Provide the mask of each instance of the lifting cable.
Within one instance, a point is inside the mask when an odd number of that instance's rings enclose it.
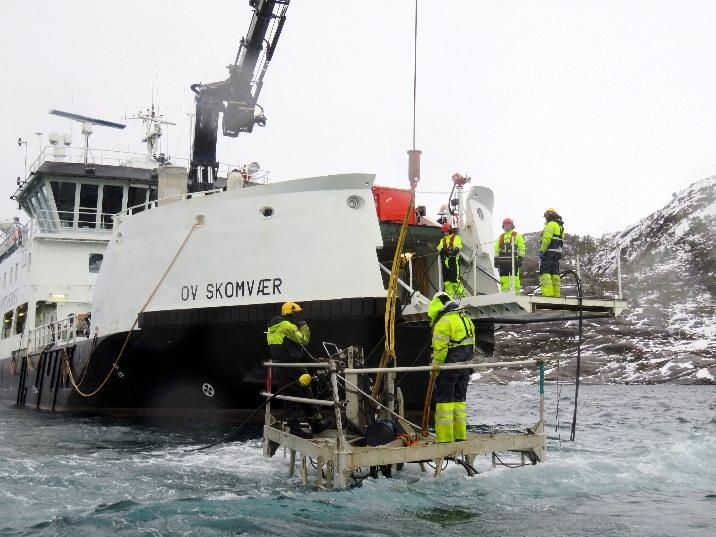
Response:
[[[195,229],[203,225],[203,221],[197,218],[190,229],[159,281],[138,313],[130,329],[125,338],[121,348],[108,373],[104,379],[96,389],[89,393],[86,393],[81,390],[74,378],[67,353],[66,346],[63,349],[65,370],[67,371],[70,381],[75,391],[83,397],[92,397],[101,391],[111,377],[123,355],[130,337],[137,325],[140,317],[147,307],[164,281]],[[88,359],[91,359],[92,353]]]
[[[395,311],[398,294],[398,274],[406,236],[410,220],[415,210],[415,192],[419,178],[419,151],[415,149],[416,133],[417,83],[417,30],[418,0],[415,0],[414,21],[414,65],[413,88],[413,114],[412,149],[409,153],[409,176],[411,188],[411,197],[401,226],[391,267],[386,298],[386,306],[384,318],[384,330],[385,336],[384,351],[378,367],[383,368],[391,363],[395,364],[395,322],[396,318]],[[371,393],[371,398],[376,399],[380,391],[383,379],[383,372],[378,372]]]

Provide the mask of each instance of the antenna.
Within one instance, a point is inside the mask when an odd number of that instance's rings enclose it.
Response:
[[[87,166],[89,149],[89,136],[93,133],[92,125],[102,126],[119,129],[124,129],[126,125],[105,120],[57,110],[51,109],[49,114],[70,119],[71,120],[76,121],[82,124],[82,133],[85,137],[84,160],[84,164]]]
[[[146,136],[141,140],[147,144],[147,153],[148,157],[152,157],[158,160],[155,155],[158,139],[163,135],[161,125],[176,125],[175,123],[164,119],[162,115],[155,112],[154,104],[145,112],[140,112],[126,119],[138,119],[143,121],[146,129]],[[168,160],[169,157],[164,157]]]

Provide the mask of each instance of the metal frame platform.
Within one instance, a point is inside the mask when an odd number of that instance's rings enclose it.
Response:
[[[526,456],[531,463],[544,462],[546,457],[546,442],[544,430],[544,361],[530,360],[514,362],[478,363],[467,362],[442,365],[436,369],[481,369],[499,366],[516,367],[536,366],[539,371],[539,422],[522,432],[508,433],[483,433],[469,435],[467,440],[439,444],[429,432],[420,433],[420,427],[406,419],[400,391],[396,391],[397,410],[387,407],[358,388],[355,381],[358,375],[381,373],[386,375],[385,390],[391,394],[393,390],[392,376],[399,372],[430,372],[435,366],[368,368],[352,368],[353,357],[358,350],[350,347],[325,363],[290,364],[264,363],[268,367],[288,367],[324,370],[330,377],[333,400],[307,399],[263,392],[264,397],[312,404],[334,408],[335,428],[308,440],[289,433],[287,427],[272,415],[270,400],[266,406],[263,439],[264,456],[270,457],[281,446],[289,453],[289,477],[294,477],[296,462],[300,460],[300,474],[303,485],[309,485],[308,460],[315,466],[315,485],[320,486],[346,487],[357,470],[364,468],[387,469],[390,474],[394,465],[398,468],[407,463],[419,463],[423,472],[425,461],[434,461],[434,477],[439,478],[443,462],[450,459],[464,461],[469,469],[480,454],[493,454],[493,465],[496,452],[519,452],[523,462]],[[384,413],[397,419],[409,442],[397,438],[387,444],[376,446],[363,446],[357,445],[363,438],[358,436],[351,438],[342,425],[345,421],[360,422],[357,398],[363,396]],[[345,400],[340,399],[340,382],[345,386]]]

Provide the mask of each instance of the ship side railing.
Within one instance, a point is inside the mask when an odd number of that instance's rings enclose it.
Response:
[[[78,338],[85,338],[89,337],[89,323],[84,315],[74,314],[70,314],[66,318],[32,328],[28,333],[28,351],[31,353],[44,348],[55,345],[60,346],[68,346],[74,344]]]
[[[85,163],[85,147],[57,146],[49,145],[42,148],[38,156],[29,167],[29,174],[35,173],[45,161],[73,163]],[[87,154],[88,162],[100,165],[123,166],[133,167],[132,161],[140,161],[151,157],[145,152],[134,152],[115,149],[91,148]],[[246,171],[251,167],[250,180],[255,183],[268,183],[270,171],[253,166],[228,162],[219,164],[219,174],[226,176],[233,170]],[[162,163],[179,166],[189,167],[189,159],[182,157],[166,157],[160,154],[155,166],[161,166]]]
[[[182,193],[164,197],[156,200],[149,201],[130,207],[115,215],[115,217],[123,215],[130,216],[146,210],[150,210],[159,206],[167,203],[201,197],[218,193],[223,192],[223,188],[212,189],[212,190],[193,192]]]

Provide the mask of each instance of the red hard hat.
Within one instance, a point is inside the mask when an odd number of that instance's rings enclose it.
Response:
[[[512,219],[510,218],[506,218],[502,221],[502,225],[503,227],[506,225],[510,225],[514,227],[514,223]]]
[[[443,232],[447,232],[451,231],[451,226],[450,224],[446,222],[441,227],[441,231]]]

